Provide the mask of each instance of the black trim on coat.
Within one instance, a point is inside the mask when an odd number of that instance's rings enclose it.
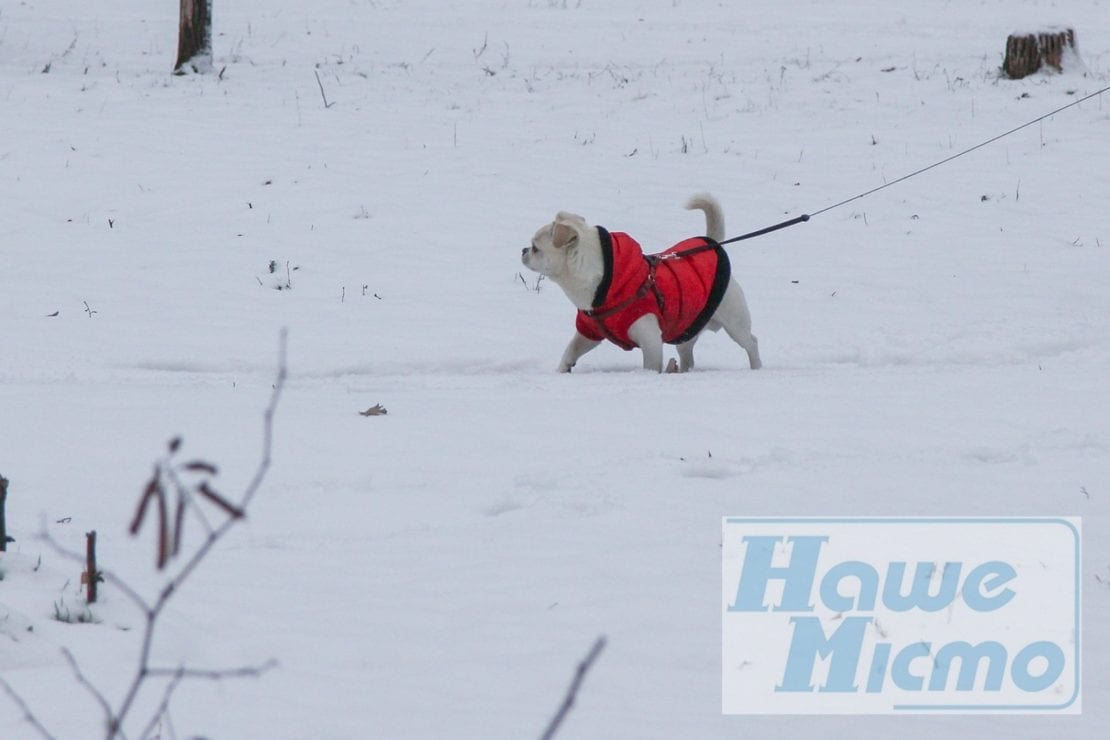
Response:
[[[604,228],[598,225],[597,228],[603,261],[603,274],[602,279],[597,288],[592,304],[592,309],[597,309],[604,305],[611,286],[613,275],[613,251],[611,234]]]
[[[678,337],[667,343],[672,344],[680,344],[690,340],[703,330],[719,306],[728,287],[731,276],[731,268],[728,256],[723,247],[712,239],[705,237],[706,242],[717,254],[717,264],[713,282],[704,307],[687,329]]]

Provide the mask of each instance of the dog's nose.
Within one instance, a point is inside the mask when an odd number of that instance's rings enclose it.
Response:
[[[522,251],[522,257],[524,257],[528,254],[529,250],[529,248],[523,248]]]

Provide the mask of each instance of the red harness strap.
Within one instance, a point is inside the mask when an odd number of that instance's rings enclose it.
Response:
[[[716,245],[708,242],[699,246],[673,252],[658,254],[644,255],[649,264],[649,275],[648,279],[651,283],[661,312],[665,310],[665,299],[655,282],[655,274],[656,266],[662,262],[683,259],[699,253],[716,249]]]
[[[643,298],[649,290],[653,292],[661,312],[665,306],[665,300],[656,283],[655,276],[657,265],[665,261],[671,261],[685,258],[698,253],[715,249],[714,243],[707,243],[702,245],[674,252],[660,254],[644,255],[644,259],[648,263],[649,269],[648,274],[636,293],[616,305],[603,310],[584,310],[584,314],[594,320],[598,328],[606,337],[615,343],[621,344],[609,331],[604,323],[604,319],[622,311]]]
[[[657,303],[662,308],[664,299],[655,282],[655,270],[656,262],[645,256],[650,268],[646,278],[635,293],[616,305],[603,310],[586,310],[582,312],[593,321],[599,332],[607,339],[620,346],[624,347],[625,343],[615,336],[604,323],[605,319],[626,309],[646,296],[649,290],[654,292]]]

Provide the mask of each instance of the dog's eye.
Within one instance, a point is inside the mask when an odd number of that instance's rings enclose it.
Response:
[[[535,244],[532,244],[531,247],[531,251],[534,253],[538,252],[538,249]]]

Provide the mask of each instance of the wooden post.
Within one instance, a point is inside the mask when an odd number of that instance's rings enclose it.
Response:
[[[86,572],[82,574],[82,580],[86,585],[87,603],[91,604],[96,602],[97,598],[97,585],[101,578],[96,566],[96,555],[95,551],[96,541],[96,530],[86,533],[87,542],[86,553]]]
[[[174,67],[174,73],[180,75],[189,72],[205,72],[211,68],[211,42],[212,0],[180,0],[179,43],[177,57]]]
[[[1062,71],[1064,50],[1075,50],[1075,33],[1072,28],[1047,30],[1038,33],[1012,34],[1008,37],[1003,65],[1003,72],[1012,79],[1019,79],[1034,73],[1046,64],[1058,72]]]
[[[5,507],[9,481],[0,474],[0,551],[6,551],[6,545],[9,540],[6,529]]]

